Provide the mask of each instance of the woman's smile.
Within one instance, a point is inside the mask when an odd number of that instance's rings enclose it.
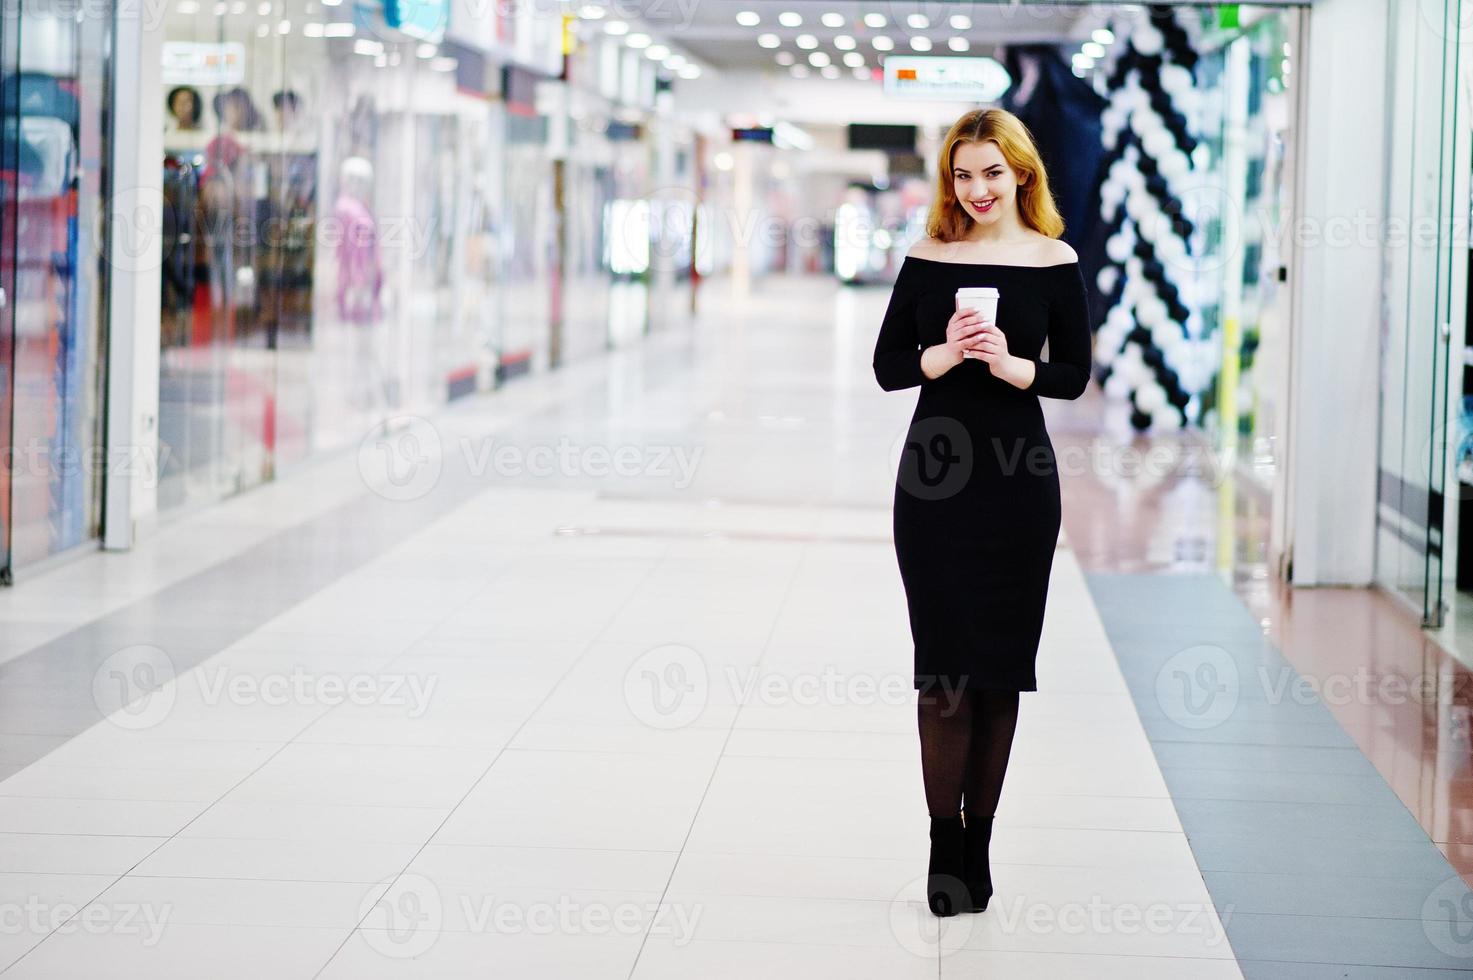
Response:
[[[988,214],[996,202],[997,198],[989,198],[981,201],[975,201],[969,202],[970,206],[979,214]]]

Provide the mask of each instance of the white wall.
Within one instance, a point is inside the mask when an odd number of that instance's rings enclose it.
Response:
[[[1308,243],[1300,248],[1290,274],[1295,293],[1288,459],[1288,497],[1293,585],[1369,585],[1373,579],[1377,476],[1379,357],[1383,262],[1379,235],[1362,242],[1357,235],[1347,244]],[[1298,214],[1290,216],[1291,228],[1315,230],[1363,213],[1379,228],[1385,220],[1385,142],[1390,126],[1386,96],[1388,64],[1386,33],[1389,0],[1320,0],[1310,12],[1298,62],[1302,86],[1299,120]]]

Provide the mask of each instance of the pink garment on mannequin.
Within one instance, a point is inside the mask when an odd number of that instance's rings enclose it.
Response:
[[[376,321],[380,315],[380,291],[382,277],[377,240],[376,224],[372,214],[364,202],[347,194],[341,194],[335,205],[334,214],[342,236],[338,246],[338,273],[337,300],[339,316],[346,322],[368,323]]]

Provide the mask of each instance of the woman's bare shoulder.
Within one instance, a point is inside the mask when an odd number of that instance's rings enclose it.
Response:
[[[907,255],[922,258],[935,258],[939,250],[943,247],[944,243],[930,236],[923,236],[915,241],[908,250]]]

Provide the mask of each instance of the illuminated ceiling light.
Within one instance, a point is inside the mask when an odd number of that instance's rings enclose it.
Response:
[[[969,16],[962,14],[954,14],[949,19],[949,23],[952,29],[959,30],[969,30],[972,26],[972,21]]]
[[[891,51],[894,47],[894,41],[887,36],[883,35],[877,35],[870,41],[876,51]]]
[[[578,12],[578,16],[583,19],[592,20],[602,19],[606,12],[602,6],[590,3],[582,6]]]
[[[355,25],[350,22],[337,22],[324,25],[324,37],[338,37],[343,38],[355,36]]]
[[[324,31],[325,25],[319,22],[310,22],[305,24],[303,32],[305,37],[314,38],[320,38],[324,36]]]
[[[619,36],[626,35],[630,29],[628,24],[622,21],[614,20],[605,24],[604,29],[605,33],[612,36]]]
[[[416,54],[418,58],[425,59],[432,58],[437,54],[438,50],[437,46],[432,43],[425,42],[418,45],[416,49]]]
[[[836,48],[842,51],[851,51],[855,49],[856,45],[854,38],[848,35],[837,35],[831,40]]]
[[[781,40],[777,35],[770,33],[764,33],[757,38],[759,46],[769,49],[775,49],[781,46]]]
[[[1093,60],[1099,60],[1105,57],[1106,51],[1104,47],[1097,42],[1091,41],[1082,45],[1081,52]]]
[[[948,44],[949,48],[953,51],[962,52],[969,50],[970,44],[966,38],[954,36],[949,39]]]
[[[807,50],[812,50],[818,47],[818,41],[812,34],[800,34],[795,39],[795,43],[800,49]]]
[[[864,15],[864,23],[869,27],[875,29],[884,28],[887,24],[887,19],[882,13],[872,12]]]
[[[687,79],[693,79],[701,76],[701,70],[699,66],[693,63],[689,63],[682,66],[678,71],[679,77]]]
[[[831,63],[830,57],[827,53],[820,51],[814,51],[808,56],[809,63],[815,67],[823,68]]]
[[[1094,31],[1091,38],[1097,43],[1104,45],[1109,45],[1113,43],[1115,39],[1114,32],[1107,28],[1101,28]]]
[[[681,55],[677,53],[673,53],[664,59],[663,63],[666,68],[676,72],[683,67],[689,62]]]
[[[662,61],[669,56],[671,52],[667,46],[658,44],[649,46],[645,50],[645,57],[649,58],[656,61]]]
[[[920,30],[927,29],[930,25],[929,19],[926,15],[918,13],[914,13],[907,16],[907,24],[910,28]]]
[[[801,15],[793,11],[785,11],[779,14],[778,19],[779,23],[783,26],[792,28],[801,26],[803,21]]]
[[[365,38],[355,39],[353,48],[354,53],[369,56],[380,55],[383,51],[383,43]]]
[[[760,22],[760,16],[757,12],[749,10],[744,10],[736,13],[736,20],[739,25],[746,27],[750,27],[757,26]]]
[[[837,12],[827,12],[822,15],[821,20],[824,26],[831,28],[839,28],[844,26],[844,19],[843,15]]]
[[[291,32],[291,24],[289,20],[283,19],[277,24],[277,31],[278,35],[289,35]]]
[[[631,33],[625,37],[625,43],[631,48],[639,50],[647,47],[653,42],[649,35],[642,33]]]
[[[843,61],[846,66],[853,67],[862,67],[865,63],[863,55],[857,52],[849,52],[843,55]]]
[[[920,52],[925,52],[930,51],[932,47],[932,43],[928,38],[921,36],[917,36],[910,39],[910,44],[913,50]]]
[[[199,4],[194,0],[180,0],[176,8],[177,12],[184,15],[191,15],[199,12]]]
[[[1071,63],[1073,68],[1077,71],[1087,71],[1093,68],[1095,62],[1086,55],[1081,52],[1073,55]]]
[[[269,16],[272,12],[272,5],[270,0],[263,0],[257,6],[258,15],[264,17]]]
[[[792,52],[784,51],[780,51],[776,56],[776,60],[779,65],[790,66],[794,64],[796,59]]]

